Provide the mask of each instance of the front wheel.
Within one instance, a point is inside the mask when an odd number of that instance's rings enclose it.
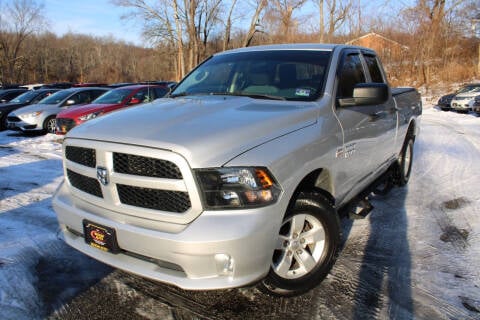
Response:
[[[294,205],[285,217],[279,232],[275,249],[272,259],[270,271],[266,278],[262,281],[260,289],[274,295],[291,296],[300,294],[313,288],[323,280],[331,269],[336,259],[340,243],[340,237],[341,233],[339,220],[335,210],[326,198],[319,194],[307,193],[301,193],[297,198]]]
[[[46,133],[50,133],[55,134],[56,130],[56,117],[54,116],[47,118],[44,122],[43,128]]]

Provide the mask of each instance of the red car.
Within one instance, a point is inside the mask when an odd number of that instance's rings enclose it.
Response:
[[[165,96],[170,90],[169,86],[151,85],[131,85],[111,90],[97,98],[90,104],[75,108],[68,109],[57,114],[56,121],[56,134],[61,136],[65,134],[74,127],[84,122],[110,112],[129,106],[152,101],[158,98]]]

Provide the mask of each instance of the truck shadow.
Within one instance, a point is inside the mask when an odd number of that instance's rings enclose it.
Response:
[[[355,221],[349,220],[344,224],[344,238],[347,242],[343,245],[348,246],[350,231],[353,238],[360,233],[367,234],[368,241],[359,243],[355,245],[365,245],[363,252],[359,257],[361,262],[358,272],[358,280],[353,299],[352,319],[374,319],[385,316],[391,319],[414,319],[414,314],[411,287],[411,256],[408,238],[408,222],[405,204],[408,188],[394,188],[387,196],[374,196],[369,199],[375,208],[367,218],[354,227]]]

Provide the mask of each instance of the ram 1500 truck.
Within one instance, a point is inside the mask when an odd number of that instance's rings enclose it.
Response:
[[[53,204],[66,242],[73,247],[107,264],[142,276],[188,289],[200,290],[238,287],[257,283],[262,290],[278,295],[296,295],[314,287],[328,274],[338,254],[341,239],[340,212],[363,199],[372,190],[385,191],[389,185],[406,185],[409,179],[422,106],[419,94],[414,88],[390,89],[376,52],[365,48],[341,45],[297,44],[250,47],[214,54],[188,74],[175,88],[167,98],[95,119],[73,129],[64,139],[63,146],[65,179],[54,196]]]

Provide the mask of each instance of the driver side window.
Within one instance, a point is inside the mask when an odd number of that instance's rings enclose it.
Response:
[[[359,83],[363,83],[366,82],[366,79],[359,53],[350,53],[345,56],[340,70],[338,81],[337,98],[352,98],[354,86]]]

